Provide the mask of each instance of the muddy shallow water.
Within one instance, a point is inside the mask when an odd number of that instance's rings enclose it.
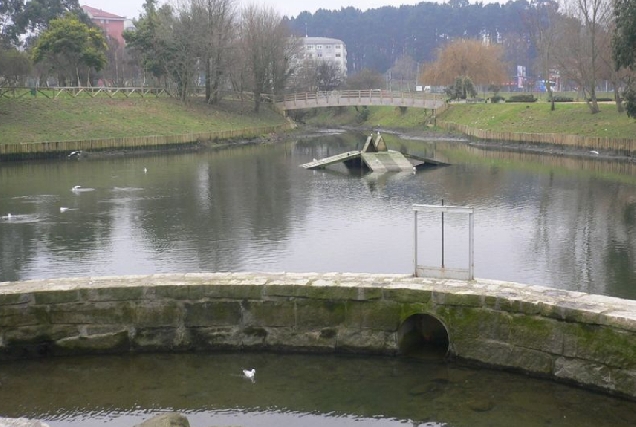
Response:
[[[541,427],[606,427],[629,426],[636,418],[636,403],[581,390],[565,385],[504,372],[472,369],[432,358],[407,358],[257,353],[220,353],[216,354],[158,354],[65,358],[3,363],[0,367],[0,416],[41,419],[54,427],[87,426],[128,427],[165,411],[178,411],[185,414],[193,427],[228,426],[326,426],[349,427],[413,425],[467,427]],[[256,368],[255,382],[243,377],[242,368]]]

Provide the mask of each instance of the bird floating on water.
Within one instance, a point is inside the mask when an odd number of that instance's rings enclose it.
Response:
[[[68,158],[72,158],[75,157],[79,158],[81,156],[82,152],[83,151],[77,150],[79,151],[72,151],[68,156]]]
[[[77,185],[73,186],[71,190],[73,191],[77,191],[80,190],[81,186]]]
[[[251,370],[243,369],[243,372],[244,376],[252,381],[254,381],[255,377],[255,370],[253,367]]]
[[[591,153],[595,155],[598,155],[599,153],[599,152],[594,150],[590,150],[590,154]]]
[[[148,171],[146,167],[145,166],[143,170],[145,174],[146,172],[147,174],[147,170]]]
[[[7,215],[2,217],[2,219],[5,219],[10,220],[12,218],[12,214],[11,213],[7,213]]]
[[[60,212],[65,212],[69,210],[69,208],[67,207],[60,207]]]

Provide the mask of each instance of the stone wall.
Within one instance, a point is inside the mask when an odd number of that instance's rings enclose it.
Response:
[[[418,278],[406,275],[314,274],[266,274],[227,273],[83,278],[0,283],[0,359],[94,353],[176,351],[209,351],[230,349],[398,354],[400,327],[413,315],[427,314],[439,320],[448,333],[449,353],[456,357],[489,365],[519,370],[621,395],[636,398],[636,301],[504,282],[481,280],[471,282]]]

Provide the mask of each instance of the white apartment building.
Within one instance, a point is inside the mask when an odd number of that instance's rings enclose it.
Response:
[[[346,77],[347,70],[346,47],[344,42],[340,40],[326,37],[307,37],[302,38],[302,45],[299,59],[306,63],[309,62],[326,62],[334,64],[338,66],[343,76]]]

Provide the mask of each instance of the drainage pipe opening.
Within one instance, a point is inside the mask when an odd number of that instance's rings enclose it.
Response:
[[[449,348],[449,337],[446,328],[441,321],[433,316],[426,314],[415,314],[406,319],[399,328],[398,333],[398,341],[399,351],[400,355],[413,356],[437,357],[442,358],[447,355]]]

